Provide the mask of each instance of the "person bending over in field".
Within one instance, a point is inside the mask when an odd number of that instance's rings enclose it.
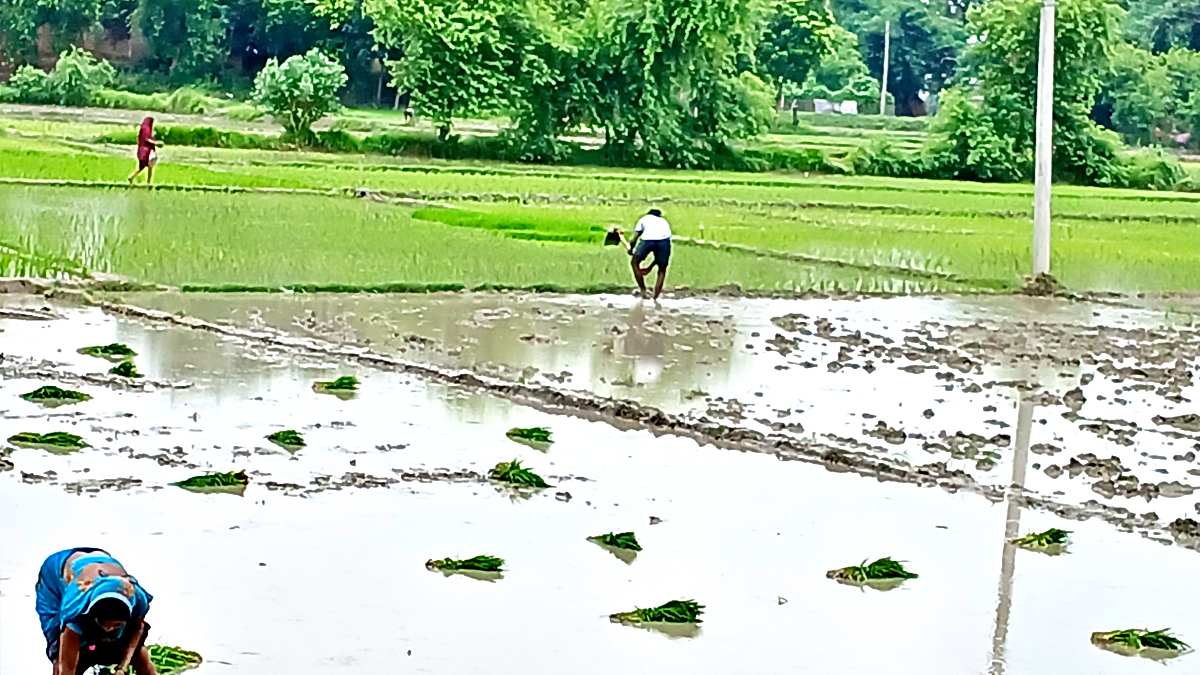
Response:
[[[53,664],[53,675],[80,675],[95,666],[117,666],[119,674],[131,665],[137,675],[157,675],[144,643],[150,626],[144,621],[152,598],[124,568],[120,563],[103,550],[85,547],[66,550],[52,554],[43,563],[36,586],[36,608],[47,644],[46,653]]]
[[[651,209],[636,223],[634,235],[628,250],[631,256],[631,265],[641,296],[646,297],[645,277],[654,266],[658,268],[653,298],[657,301],[663,289],[671,253],[671,229],[669,223],[658,209]],[[642,264],[652,253],[654,261],[643,269]]]
[[[154,126],[154,121],[153,117],[146,116],[140,126],[137,141],[137,158],[138,164],[137,169],[128,177],[128,181],[131,185],[144,169],[147,173],[147,185],[151,184],[154,170],[157,163],[157,148],[162,144],[153,138]]]

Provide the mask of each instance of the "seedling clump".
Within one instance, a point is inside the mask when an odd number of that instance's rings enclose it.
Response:
[[[318,391],[331,393],[342,392],[348,393],[357,391],[360,382],[353,376],[341,376],[331,381],[319,381],[314,384],[314,389]]]
[[[27,401],[49,405],[59,405],[90,400],[90,396],[84,393],[72,390],[67,390],[52,385],[42,387],[22,395],[21,398]]]
[[[588,540],[598,544],[628,551],[641,551],[642,547],[637,540],[634,532],[624,532],[622,533],[610,533],[596,536],[588,537]]]
[[[1125,629],[1111,632],[1096,632],[1092,634],[1092,642],[1099,645],[1138,651],[1145,649],[1151,649],[1174,652],[1184,652],[1190,648],[1188,644],[1169,634],[1170,629],[1162,629],[1153,631],[1142,629]]]
[[[44,434],[29,432],[21,432],[8,438],[8,442],[14,445],[28,447],[57,449],[64,450],[77,450],[89,447],[89,445],[78,436],[67,432],[52,432]]]
[[[137,369],[132,361],[123,361],[108,371],[111,374],[128,378],[141,378],[142,374]]]
[[[1034,533],[1012,540],[1012,544],[1020,547],[1034,549],[1045,549],[1056,547],[1065,546],[1068,542],[1070,531],[1066,531],[1058,528],[1052,528],[1040,533]]]
[[[217,473],[195,476],[172,484],[186,489],[204,489],[246,487],[249,481],[245,471],[236,472]]]
[[[543,427],[518,428],[509,429],[506,435],[511,439],[529,441],[537,443],[552,443],[551,431]]]
[[[126,345],[121,343],[113,343],[108,345],[84,347],[80,349],[79,353],[90,356],[106,359],[112,361],[125,361],[131,359],[137,355],[135,351]]]
[[[700,616],[703,612],[704,606],[692,600],[674,600],[654,608],[639,608],[632,611],[618,613],[610,615],[610,621],[633,624],[652,623],[695,624],[701,623]]]
[[[550,487],[541,476],[521,466],[520,461],[515,459],[510,462],[502,462],[496,465],[489,473],[489,478],[514,485],[524,487],[545,488]]]
[[[826,576],[831,579],[852,584],[863,584],[874,581],[901,581],[918,577],[918,575],[905,569],[901,563],[889,558],[882,558],[869,564],[864,561],[860,566],[852,566],[828,571]]]
[[[203,659],[198,653],[179,648],[160,645],[148,645],[148,649],[151,661],[160,675],[172,675],[196,668],[202,663]],[[101,670],[102,675],[117,675],[111,666]]]
[[[427,569],[450,572],[463,571],[490,572],[501,572],[505,561],[497,557],[486,555],[480,555],[471,558],[460,560],[448,558],[437,560],[428,560],[426,564]]]
[[[294,430],[283,430],[271,434],[266,437],[269,441],[289,450],[303,448],[306,444],[302,436]]]

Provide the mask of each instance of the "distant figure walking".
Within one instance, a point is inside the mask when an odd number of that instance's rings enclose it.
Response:
[[[636,223],[635,232],[629,250],[632,268],[641,296],[646,297],[645,275],[654,267],[658,268],[653,298],[657,301],[663,289],[672,250],[671,240],[672,234],[669,222],[662,215],[659,209],[651,209]],[[643,269],[640,265],[653,253],[653,263]]]
[[[101,549],[83,547],[60,551],[49,556],[42,565],[36,586],[36,608],[47,644],[46,654],[54,665],[54,675],[79,675],[94,666],[119,666],[122,673],[130,665],[138,675],[157,675],[144,644],[150,626],[144,622],[152,598],[117,560]]]
[[[138,168],[128,177],[128,181],[131,185],[144,169],[147,173],[147,185],[151,184],[154,170],[157,160],[157,149],[161,144],[153,138],[154,128],[154,121],[153,117],[146,116],[142,122],[139,129],[137,143],[137,154]]]

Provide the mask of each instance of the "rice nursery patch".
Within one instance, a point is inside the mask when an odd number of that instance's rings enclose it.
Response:
[[[456,559],[448,558],[427,560],[426,565],[427,569],[448,572],[466,571],[485,572],[493,572],[497,573],[503,571],[504,559],[488,555],[479,555],[465,559]]]
[[[34,432],[21,432],[11,436],[7,439],[10,444],[20,447],[43,449],[53,452],[72,452],[91,447],[80,436],[66,432],[52,432],[41,434]]]
[[[306,444],[301,434],[294,430],[283,430],[267,435],[267,440],[287,450],[292,451],[302,449]]]
[[[617,613],[610,615],[610,620],[614,622],[633,624],[658,623],[683,624],[698,624],[702,622],[701,616],[705,607],[693,600],[674,600],[652,608],[638,608],[631,611]]]
[[[519,487],[540,488],[546,488],[551,487],[541,476],[522,466],[519,460],[515,459],[509,462],[498,463],[488,474],[489,478],[495,481]]]
[[[21,395],[21,399],[50,407],[86,401],[92,399],[89,395],[78,391],[65,389],[52,385],[47,385]]]

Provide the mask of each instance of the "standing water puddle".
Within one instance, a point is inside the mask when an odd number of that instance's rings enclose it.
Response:
[[[1092,630],[1169,626],[1185,639],[1200,636],[1191,584],[1195,552],[1160,545],[1097,521],[1074,522],[981,497],[869,480],[763,454],[740,453],[515,405],[505,399],[350,364],[309,359],[206,333],[119,320],[94,310],[57,308],[64,320],[0,320],[4,350],[0,436],[65,429],[96,447],[65,457],[23,448],[8,455],[15,468],[0,474],[0,514],[0,523],[0,674],[45,670],[31,592],[37,565],[52,550],[79,545],[105,545],[123,560],[156,597],[151,618],[158,641],[195,648],[209,660],[200,672],[425,673],[642,672],[657,668],[707,673],[930,673],[1065,673],[1159,673],[1160,664],[1103,653],[1087,641]],[[608,613],[690,597],[708,606],[702,629],[693,639],[611,624]],[[824,571],[890,554],[921,575],[893,592],[861,591],[828,581]],[[150,384],[132,391],[86,375],[103,373],[110,364],[75,353],[79,346],[120,341],[131,345]],[[555,486],[525,500],[476,478],[496,463],[516,457]],[[494,583],[428,572],[425,559],[485,553],[506,558],[505,576]],[[247,469],[253,481],[244,496],[193,494],[167,485],[196,473]],[[19,376],[34,366],[94,399],[49,411],[17,397],[51,380]],[[1074,531],[1071,554],[1055,558],[1008,548],[1005,537],[1051,527]],[[645,549],[629,566],[586,540],[588,535],[632,529]],[[345,401],[311,392],[311,381],[351,373],[363,381],[359,396]],[[555,441],[545,453],[509,440],[503,434],[513,426],[547,426]],[[287,427],[301,431],[308,445],[293,455],[265,441],[267,434]],[[1191,657],[1167,665],[1188,673]]]

